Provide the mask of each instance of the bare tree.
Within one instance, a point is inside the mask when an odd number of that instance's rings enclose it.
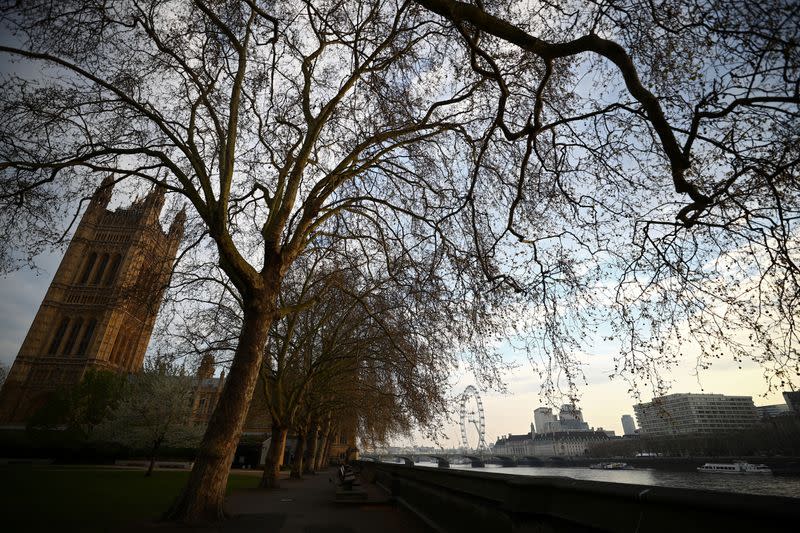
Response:
[[[648,382],[657,390],[667,386],[659,371],[681,362],[681,351],[696,350],[698,371],[720,358],[751,359],[763,367],[771,389],[789,386],[800,373],[796,320],[800,284],[797,223],[800,207],[798,190],[800,75],[800,13],[796,2],[782,0],[765,5],[745,1],[617,0],[506,2],[415,0],[450,23],[454,35],[470,53],[471,68],[491,82],[495,92],[494,118],[473,167],[474,190],[492,190],[507,208],[506,221],[482,247],[493,255],[507,247],[526,251],[518,271],[487,271],[509,285],[529,290],[541,319],[535,325],[534,352],[545,353],[547,392],[556,392],[553,371],[564,371],[571,391],[580,373],[568,350],[583,348],[582,338],[602,320],[614,324],[606,333],[621,340],[616,374]],[[471,216],[479,224],[486,215],[478,205]]]
[[[375,270],[376,262],[358,262],[363,256],[335,256],[331,250],[343,249],[341,243],[322,254],[310,255],[297,262],[285,279],[280,299],[283,309],[292,309],[285,317],[273,323],[256,393],[264,397],[272,422],[272,437],[266,459],[262,487],[275,487],[288,432],[295,429],[300,445],[295,451],[294,475],[301,475],[306,435],[313,419],[328,418],[333,410],[339,413],[332,420],[341,430],[348,426],[338,418],[345,412],[354,433],[359,426],[384,439],[391,431],[417,429],[435,434],[437,422],[445,412],[448,378],[458,365],[461,331],[472,328],[459,326],[445,311],[458,294],[451,292],[436,275],[410,279],[424,263],[400,263]],[[494,384],[501,366],[499,361],[474,370],[478,380]],[[370,405],[369,412],[362,412],[365,405]]]
[[[469,256],[472,239],[459,237],[465,230],[457,214],[464,185],[453,158],[467,134],[473,110],[466,102],[481,84],[479,77],[451,77],[445,63],[460,69],[457,53],[441,35],[441,24],[429,21],[407,3],[390,1],[365,4],[270,3],[268,8],[255,1],[127,1],[110,4],[26,2],[3,10],[3,26],[15,36],[0,52],[43,71],[34,81],[21,70],[2,81],[2,214],[4,225],[24,220],[35,225],[54,213],[52,200],[86,197],[100,175],[114,174],[115,180],[150,182],[186,199],[192,207],[188,234],[193,251],[210,241],[212,254],[234,292],[243,317],[226,384],[209,424],[187,486],[169,516],[181,520],[220,519],[229,464],[256,381],[270,324],[282,314],[277,299],[284,274],[309,245],[334,230],[369,243],[376,233],[396,244],[385,251],[391,260],[425,254],[436,256],[439,268],[465,291],[471,290]],[[359,223],[337,228],[332,221],[344,211],[357,215]],[[469,306],[478,309],[489,300],[474,290]]]

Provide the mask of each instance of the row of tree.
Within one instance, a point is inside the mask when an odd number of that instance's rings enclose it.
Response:
[[[292,477],[319,468],[326,460],[334,436],[348,435],[351,446],[356,435],[364,443],[386,442],[389,437],[417,430],[435,435],[448,408],[450,376],[459,363],[458,355],[475,333],[476,324],[453,320],[459,305],[445,281],[433,271],[421,269],[421,263],[385,256],[379,261],[374,250],[370,261],[358,261],[359,255],[351,253],[345,241],[331,240],[317,243],[316,249],[296,262],[286,276],[278,299],[283,313],[271,326],[248,417],[265,419],[272,430],[261,486],[275,487],[279,469],[283,461],[287,436],[294,435],[297,443],[293,452]],[[177,329],[179,355],[215,353],[218,362],[225,363],[224,352],[236,353],[236,338],[229,333],[241,328],[242,316],[235,294],[223,284],[216,284],[216,292],[203,285],[203,304],[194,308],[187,325]],[[492,364],[480,375],[484,382],[499,381],[499,365]],[[198,272],[175,274],[181,280]]]

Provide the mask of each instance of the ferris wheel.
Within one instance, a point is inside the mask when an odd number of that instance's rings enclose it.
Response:
[[[460,405],[460,427],[461,431],[462,447],[468,450],[472,448],[467,437],[467,429],[470,425],[477,430],[477,443],[474,449],[477,451],[482,451],[489,450],[485,440],[485,419],[482,401],[477,389],[470,384],[464,391],[461,396]]]

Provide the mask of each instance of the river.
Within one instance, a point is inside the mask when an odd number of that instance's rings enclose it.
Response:
[[[800,477],[779,477],[761,474],[744,475],[722,474],[710,474],[694,472],[680,472],[649,469],[621,470],[594,470],[587,467],[537,467],[521,466],[504,468],[498,465],[488,465],[483,468],[475,468],[479,471],[527,476],[558,476],[584,480],[682,488],[701,489],[728,492],[781,496],[800,498]],[[450,467],[456,469],[471,470],[472,466],[455,464]],[[437,467],[436,463],[421,462],[416,465],[423,467]]]

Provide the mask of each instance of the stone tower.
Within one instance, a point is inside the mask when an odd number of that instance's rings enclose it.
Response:
[[[162,229],[158,218],[164,203],[164,190],[158,187],[128,207],[109,211],[107,207],[112,195],[113,179],[108,176],[93,195],[25,338],[0,394],[0,423],[23,423],[44,403],[49,393],[58,388],[77,384],[88,369],[110,370],[121,374],[140,371],[162,298],[183,232],[185,213],[179,213],[166,233]]]

